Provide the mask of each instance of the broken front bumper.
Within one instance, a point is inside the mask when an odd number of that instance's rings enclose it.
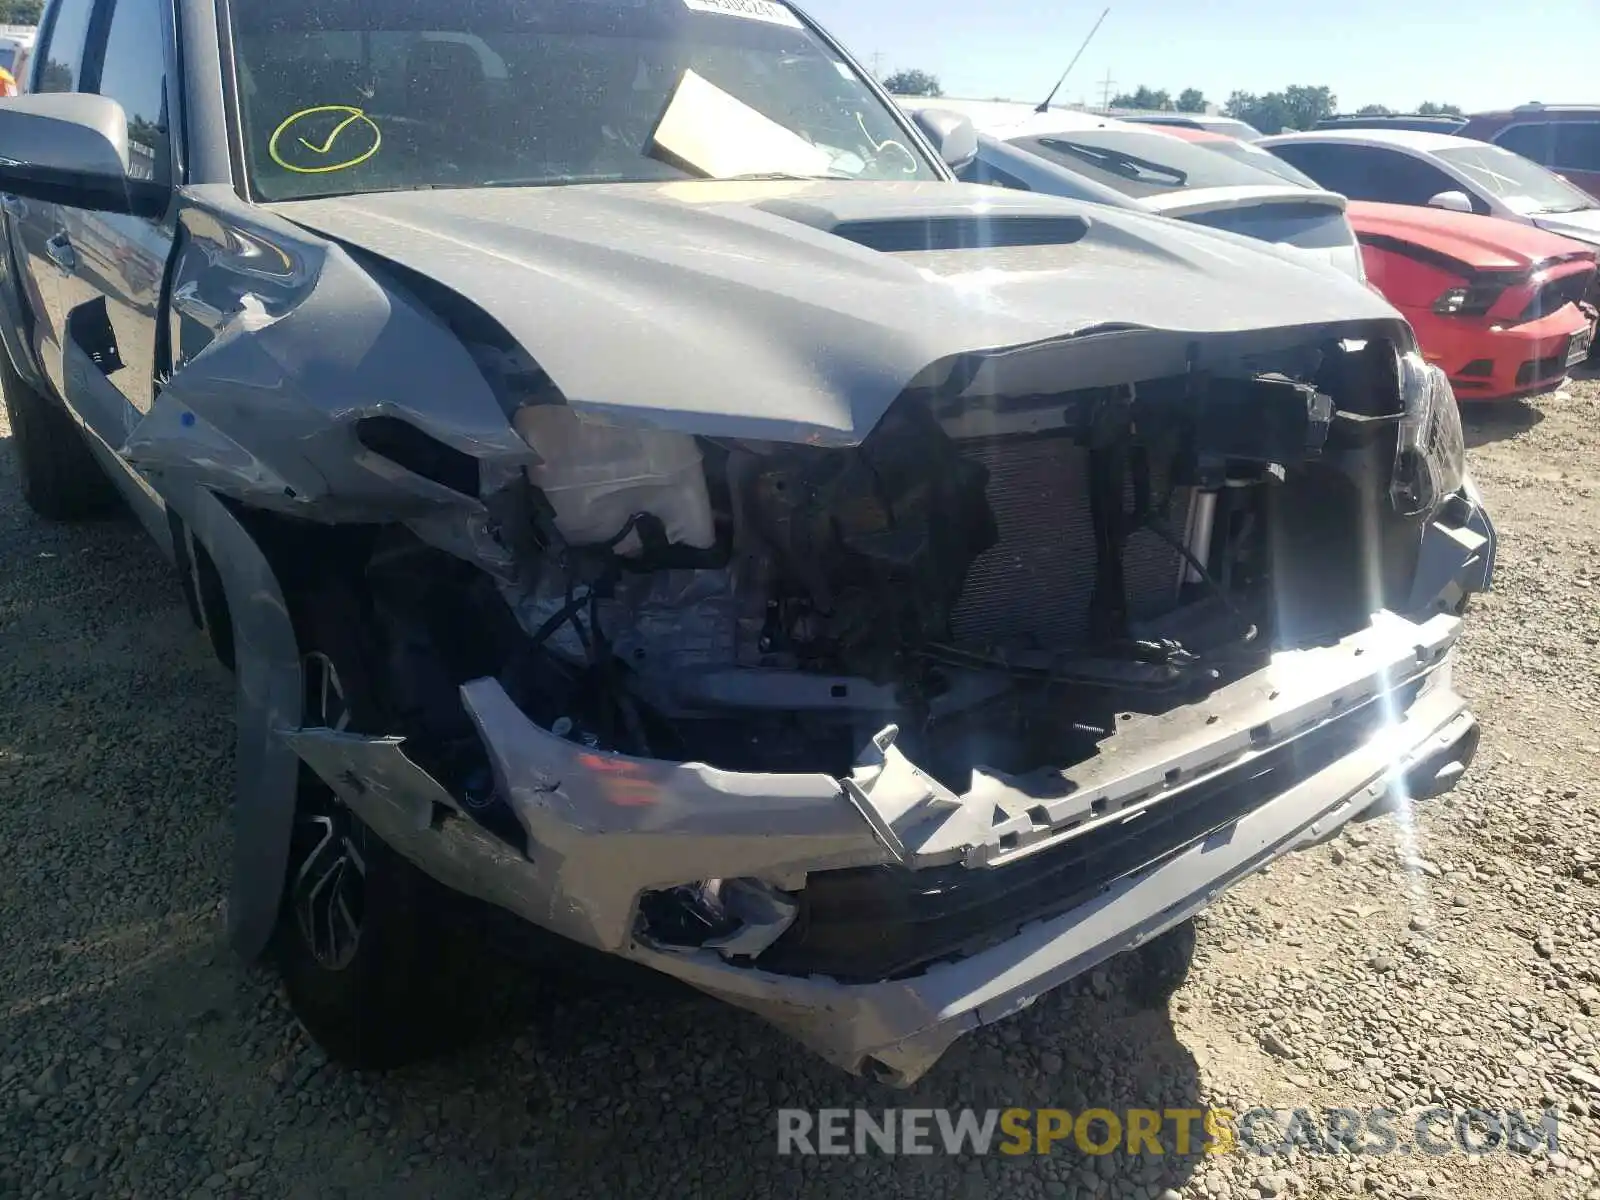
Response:
[[[768,1019],[843,1068],[905,1084],[917,1078],[964,1032],[1023,1008],[1047,990],[1189,917],[1230,885],[1290,850],[1319,841],[1396,789],[1428,792],[1454,781],[1476,742],[1475,721],[1451,685],[1450,661],[1460,619],[1446,612],[1417,621],[1379,612],[1369,628],[1333,645],[1278,653],[1264,668],[1130,734],[1127,752],[1107,754],[1074,772],[1075,790],[1053,801],[1012,793],[1000,779],[984,778],[966,797],[953,797],[897,756],[892,745],[847,783],[819,775],[764,775],[598,753],[554,736],[529,721],[493,680],[478,680],[462,689],[509,802],[530,836],[526,857],[461,813],[450,794],[402,754],[398,740],[307,729],[285,735],[298,752],[384,840],[451,888],[482,898],[574,940],[640,961]],[[1224,825],[1109,883],[1091,898],[1017,929],[997,942],[906,977],[854,984],[819,975],[782,974],[727,959],[711,948],[674,948],[652,941],[638,914],[642,894],[704,879],[755,878],[797,892],[820,873],[846,868],[934,865],[989,872],[1184,801],[1186,795],[1264,758],[1358,717],[1363,721],[1360,744],[1310,773],[1285,773],[1283,788]]]
[[[962,1034],[1027,1007],[1042,994],[1123,951],[1135,948],[1205,907],[1225,889],[1288,852],[1327,839],[1352,818],[1396,793],[1454,780],[1476,748],[1476,721],[1450,686],[1448,665],[1433,670],[1429,689],[1359,751],[1306,778],[1252,812],[1067,911],[1025,927],[1005,941],[964,958],[936,964],[915,977],[851,986],[825,978],[780,976],[739,968],[708,953],[688,954],[639,948],[634,956],[713,995],[763,1015],[843,1068],[900,1084],[916,1080]]]
[[[556,736],[531,722],[493,679],[470,682],[461,691],[494,768],[497,786],[526,833],[526,856],[464,813],[448,791],[402,753],[400,741],[315,729],[287,731],[284,739],[388,844],[452,889],[493,903],[568,938],[648,965],[765,1018],[847,1070],[903,1084],[916,1080],[963,1033],[1025,1007],[1046,991],[1192,916],[1227,888],[1285,853],[1326,839],[1359,814],[1445,791],[1460,776],[1477,745],[1476,722],[1452,684],[1452,661],[1466,596],[1489,587],[1494,566],[1494,530],[1470,481],[1423,537],[1408,617],[1379,610],[1367,628],[1334,643],[1276,652],[1262,668],[1168,714],[1128,718],[1094,758],[1063,771],[1048,792],[981,770],[966,795],[951,794],[900,755],[886,729],[850,778],[748,773],[598,752]],[[826,958],[826,914],[807,913],[790,929],[714,948],[668,945],[640,913],[645,895],[710,880],[752,879],[808,902],[845,877],[888,873],[918,881],[942,876],[925,896],[1031,871],[1026,908],[1008,903],[1021,890],[999,888],[980,937],[923,948],[875,974],[805,967]],[[865,915],[835,902],[836,927],[848,935]]]

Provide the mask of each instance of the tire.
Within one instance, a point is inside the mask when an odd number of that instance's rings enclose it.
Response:
[[[94,459],[75,422],[65,410],[26,383],[17,372],[8,352],[0,347],[0,381],[18,460],[24,500],[37,515],[50,520],[72,520],[98,515],[115,507],[118,497],[98,462]]]
[[[272,948],[293,1012],[315,1042],[334,1060],[358,1069],[384,1070],[426,1057],[463,1040],[473,1026],[465,1011],[476,972],[476,942],[461,925],[472,920],[464,902],[389,848],[307,768],[303,766],[283,900]],[[307,705],[305,724],[359,732],[378,732],[379,715],[363,611],[351,592],[336,588],[315,596],[305,608],[303,636]]]
[[[1197,929],[1194,920],[1190,918],[1135,950],[1128,982],[1132,999],[1142,1008],[1165,1008],[1187,978],[1192,965],[1197,941]]]

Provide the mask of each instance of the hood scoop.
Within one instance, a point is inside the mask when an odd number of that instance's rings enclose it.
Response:
[[[1376,293],[1332,274],[1311,288],[1306,269],[1253,243],[1156,217],[1021,192],[949,183],[762,180],[374,193],[275,205],[272,212],[447,288],[497,321],[575,408],[607,420],[694,435],[853,446],[865,438],[907,386],[944,382],[964,357],[982,364],[973,392],[1054,393],[1182,373],[1200,339],[1212,361],[1345,337],[1411,340],[1402,318]],[[368,288],[387,285],[380,263]]]
[[[946,213],[896,213],[868,218],[845,218],[827,205],[801,201],[775,200],[755,205],[762,210],[881,253],[896,254],[923,251],[948,251],[1067,245],[1079,242],[1089,233],[1090,219],[1077,214],[1047,215],[985,211],[982,204],[970,204]]]
[[[1088,233],[1089,221],[1080,217],[991,217],[960,216],[923,219],[854,221],[839,224],[830,231],[835,235],[870,249],[885,253],[906,253],[920,251],[944,251],[1067,245],[1081,240]]]

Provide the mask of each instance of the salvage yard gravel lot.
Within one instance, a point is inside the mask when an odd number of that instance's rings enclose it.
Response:
[[[240,964],[223,944],[231,787],[231,682],[188,622],[172,572],[128,519],[65,528],[37,521],[20,504],[9,430],[0,416],[0,1166],[0,1196],[172,1197],[894,1196],[1137,1197],[1600,1197],[1600,479],[1600,379],[1553,396],[1468,414],[1472,466],[1502,535],[1496,592],[1476,601],[1457,675],[1484,723],[1483,749],[1460,789],[1419,809],[1414,825],[1387,816],[1278,866],[1227,895],[1202,921],[1197,965],[1168,1012],[1137,1011],[1119,997],[1117,964],[962,1042],[909,1094],[839,1075],[758,1022],[690,994],[614,981],[486,970],[493,1017],[464,1051],[390,1076],[361,1076],[327,1064],[290,1018],[271,973]],[[1560,1109],[1560,1152],[1530,1154],[1159,1158],[1036,1156],[795,1158],[775,1154],[777,1108],[886,1107],[1347,1107]]]

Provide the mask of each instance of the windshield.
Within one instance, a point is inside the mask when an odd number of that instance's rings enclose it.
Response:
[[[1435,153],[1440,160],[1466,175],[1482,190],[1496,197],[1519,214],[1566,212],[1597,207],[1593,198],[1531,160],[1496,146],[1485,144],[1476,146],[1444,149]]]
[[[1245,163],[1214,151],[1210,146],[1187,142],[1164,133],[1114,130],[1086,130],[1014,139],[1012,144],[1134,197],[1149,196],[1187,189],[1274,184],[1281,180],[1255,163]]]
[[[818,176],[882,180],[929,180],[943,177],[859,76],[781,0],[331,0],[281,0],[260,4],[230,3],[239,108],[252,193],[265,200],[400,189],[661,181],[700,178]]]

